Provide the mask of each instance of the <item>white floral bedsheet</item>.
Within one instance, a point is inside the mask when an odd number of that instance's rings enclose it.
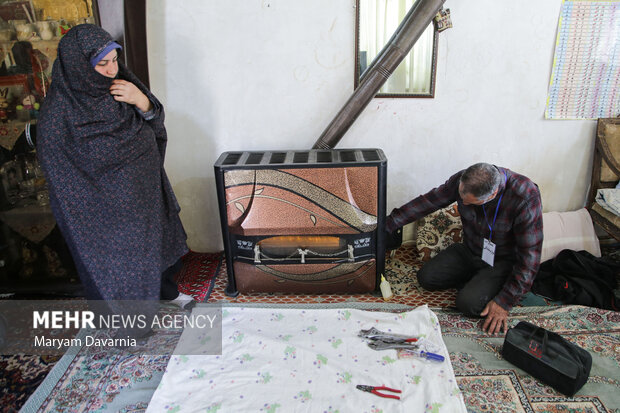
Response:
[[[172,356],[160,384],[149,405],[147,412],[276,412],[376,413],[381,412],[466,412],[435,314],[425,306],[401,314],[350,309],[288,309],[224,307],[222,313],[222,355],[206,356]],[[398,358],[396,350],[374,351],[357,335],[360,330],[372,327],[395,333],[422,336],[430,349],[446,357],[444,363],[415,358]],[[401,400],[383,398],[355,389],[358,384],[385,386],[402,390]],[[198,306],[193,312],[202,311]]]

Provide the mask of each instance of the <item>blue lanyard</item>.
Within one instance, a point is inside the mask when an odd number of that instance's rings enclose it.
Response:
[[[490,241],[492,240],[492,234],[493,230],[496,220],[499,208],[503,195],[503,191],[498,201],[495,212],[493,220],[493,223],[490,225],[488,222],[488,220],[486,212],[484,205],[482,205],[482,207],[485,218],[486,223],[490,230],[489,242]],[[505,185],[507,181],[507,177],[505,173],[504,175],[504,181]]]

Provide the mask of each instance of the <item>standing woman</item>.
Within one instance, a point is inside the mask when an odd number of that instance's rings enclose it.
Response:
[[[71,251],[88,299],[99,300],[172,300],[179,296],[172,277],[180,265],[180,257],[187,252],[186,235],[179,218],[179,207],[163,167],[167,137],[164,125],[164,110],[157,98],[117,59],[119,46],[106,31],[94,25],[82,24],[71,29],[61,40],[58,47],[58,56],[53,67],[51,87],[42,106],[38,122],[37,153],[49,185],[51,206],[58,225]]]

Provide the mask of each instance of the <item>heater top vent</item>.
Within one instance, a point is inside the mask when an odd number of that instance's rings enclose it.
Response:
[[[250,168],[263,167],[267,168],[282,167],[298,167],[314,165],[326,166],[332,164],[332,166],[350,166],[362,164],[385,163],[386,159],[382,149],[338,149],[324,150],[320,149],[306,150],[271,151],[256,151],[224,152],[215,163],[215,167],[224,168]]]

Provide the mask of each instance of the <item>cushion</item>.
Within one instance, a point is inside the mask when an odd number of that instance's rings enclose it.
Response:
[[[456,203],[434,212],[419,220],[418,221],[416,243],[417,250],[420,252],[422,261],[427,261],[433,257],[439,252],[455,242],[462,242],[462,226]]]
[[[591,218],[586,208],[575,211],[563,212],[548,212],[543,214],[543,233],[544,237],[542,249],[541,262],[554,258],[562,249],[568,249],[577,251],[584,250],[597,257],[601,256],[600,244],[595,232]]]

